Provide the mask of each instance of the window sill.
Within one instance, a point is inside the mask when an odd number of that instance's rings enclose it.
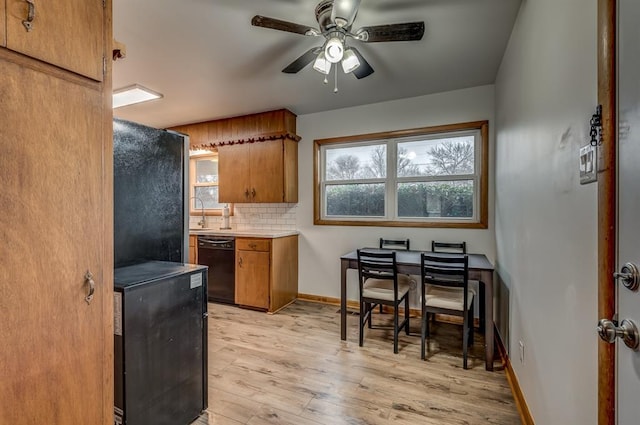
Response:
[[[488,229],[488,223],[484,222],[463,222],[441,221],[437,222],[409,221],[384,221],[378,220],[374,221],[356,220],[330,220],[315,218],[314,221],[314,225],[347,226],[364,226],[387,227],[400,227],[423,228],[450,228],[473,229]]]

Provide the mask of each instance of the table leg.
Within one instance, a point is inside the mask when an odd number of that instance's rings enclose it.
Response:
[[[347,271],[349,264],[349,260],[341,260],[341,291],[340,314],[340,324],[341,340],[346,340],[346,327],[347,305]]]
[[[484,286],[484,300],[485,304],[484,306],[485,312],[484,310],[485,319],[484,317],[485,333],[485,353],[486,371],[493,371],[494,343],[494,332],[493,309],[493,271],[483,271],[482,274],[481,281]]]

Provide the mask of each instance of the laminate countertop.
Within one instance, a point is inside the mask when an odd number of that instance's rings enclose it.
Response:
[[[213,228],[207,228],[203,229],[199,228],[189,229],[189,235],[201,235],[224,236],[244,237],[267,238],[280,238],[289,236],[298,235],[300,231],[294,230],[237,230],[233,229],[229,230],[224,230]]]

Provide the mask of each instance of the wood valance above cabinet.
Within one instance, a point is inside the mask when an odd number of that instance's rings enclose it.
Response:
[[[214,150],[220,146],[237,144],[261,142],[287,138],[297,142],[301,139],[296,134],[296,115],[285,109],[223,119],[172,127],[168,129],[190,135],[190,149],[205,149]]]

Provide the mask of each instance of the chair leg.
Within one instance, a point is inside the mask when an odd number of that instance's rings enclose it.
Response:
[[[394,310],[394,354],[398,354],[398,336],[399,332],[398,325],[398,311],[397,304]]]
[[[426,335],[428,324],[428,316],[426,311],[425,298],[426,294],[424,282],[420,282],[421,289],[421,295],[420,299],[421,309],[421,359],[425,361],[425,355]]]
[[[421,360],[425,360],[426,337],[428,333],[428,329],[429,323],[428,316],[425,309],[423,304],[422,311],[422,315],[421,338]]]
[[[361,347],[363,346],[364,332],[364,322],[366,319],[366,303],[365,303],[361,301],[360,304],[359,326],[359,346]]]
[[[485,325],[486,327],[485,318],[485,286],[483,282],[479,282],[478,286],[479,286],[478,290],[479,294],[479,329],[482,334],[486,334]]]
[[[468,312],[463,313],[463,369],[468,369],[467,362],[468,340],[469,316]]]
[[[409,300],[408,293],[405,297],[405,329],[406,335],[410,335],[410,317]]]
[[[372,327],[372,318],[373,314],[374,304],[370,303],[366,303],[368,315],[368,328],[371,329]]]
[[[474,318],[473,314],[474,310],[474,306],[475,300],[471,302],[471,307],[468,313],[468,320],[470,324],[469,329],[469,346],[473,346],[474,342]]]
[[[384,313],[383,308],[383,304],[379,304],[379,310],[380,314],[383,314]]]

